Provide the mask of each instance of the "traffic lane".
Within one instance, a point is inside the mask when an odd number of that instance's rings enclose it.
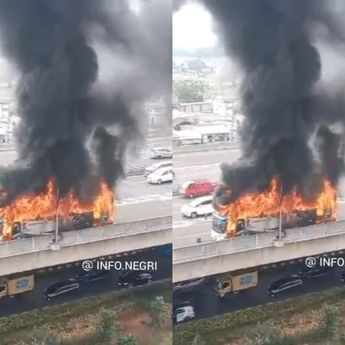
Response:
[[[270,297],[267,293],[268,286],[273,282],[279,279],[297,273],[306,267],[303,263],[291,264],[278,269],[264,271],[259,273],[259,285],[255,288],[250,289],[236,294],[230,294],[222,299],[214,292],[215,280],[211,278],[208,283],[202,285],[199,289],[199,294],[190,294],[182,295],[174,299],[175,305],[184,300],[194,300],[196,307],[196,319],[200,319],[207,318],[256,306],[267,304],[267,303],[292,298],[310,293],[317,292],[330,288],[343,285],[339,281],[340,274],[343,269],[337,268],[332,272],[326,276],[310,280],[305,280],[302,286],[284,293],[275,297]]]
[[[193,180],[208,179],[213,182],[217,182],[221,180],[221,175],[220,164],[216,164],[196,165],[191,166],[187,167],[174,168],[175,179],[174,182],[174,186],[179,187],[185,182]]]
[[[4,298],[0,300],[1,307],[0,310],[0,317],[16,314],[50,305],[55,305],[73,301],[82,298],[96,296],[103,293],[114,290],[119,290],[120,288],[117,284],[118,277],[122,271],[113,270],[108,278],[90,283],[81,284],[81,288],[63,296],[58,297],[49,302],[43,297],[44,290],[51,285],[57,282],[73,278],[78,274],[83,273],[82,267],[73,267],[69,268],[64,268],[53,275],[37,277],[35,283],[35,289],[22,295],[11,298]],[[144,252],[129,256],[115,259],[123,262],[140,261],[157,261],[157,271],[153,272],[153,281],[171,278],[171,257],[162,254],[155,250]]]
[[[172,191],[172,183],[164,183],[160,185],[149,184],[144,176],[138,176],[134,177],[129,177],[120,181],[116,187],[116,194],[118,199],[136,198],[141,197],[147,195],[160,195],[164,196],[171,195]]]
[[[151,218],[156,218],[166,216],[171,216],[171,208],[172,202],[169,200],[162,201],[156,200],[158,201],[149,201],[145,202],[126,205],[118,205],[116,209],[115,223],[128,223]]]
[[[241,153],[240,149],[237,148],[233,149],[217,151],[206,151],[190,153],[183,153],[174,155],[173,159],[174,167],[185,167],[195,165],[201,165],[219,163],[232,163],[236,161],[241,157]]]

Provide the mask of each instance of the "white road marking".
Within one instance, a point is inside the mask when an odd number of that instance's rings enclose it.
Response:
[[[156,194],[141,196],[134,198],[128,198],[120,200],[117,201],[117,205],[121,206],[126,205],[132,204],[136,204],[153,201],[163,201],[172,200],[172,197],[170,191],[169,193],[161,194]]]

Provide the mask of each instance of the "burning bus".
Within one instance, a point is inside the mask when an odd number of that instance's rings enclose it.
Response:
[[[222,204],[217,199],[217,191],[214,198],[214,203],[215,211],[213,215],[212,222],[211,237],[215,240],[220,240],[230,237],[235,237],[243,234],[258,233],[268,231],[273,231],[279,229],[280,213],[282,218],[282,227],[287,228],[298,227],[327,222],[336,221],[337,197],[336,190],[328,180],[324,181],[322,190],[318,196],[312,200],[305,200],[300,193],[295,190],[286,195],[282,195],[279,179],[275,177],[267,190],[263,192],[251,193],[244,194],[233,202],[228,204]],[[232,194],[229,189],[225,193]]]
[[[114,192],[105,182],[101,183],[98,194],[91,203],[80,200],[72,191],[65,196],[59,198],[55,181],[51,180],[48,184],[46,190],[40,194],[36,195],[26,195],[16,198],[13,202],[6,206],[0,207],[0,228],[2,240],[10,240],[27,236],[42,235],[53,232],[57,225],[60,231],[75,230],[94,227],[113,223],[115,215]]]

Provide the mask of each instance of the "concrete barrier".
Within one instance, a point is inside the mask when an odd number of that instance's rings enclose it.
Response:
[[[254,236],[203,244],[197,244],[189,247],[175,248],[173,256],[173,269],[174,273],[173,278],[174,282],[190,279],[242,269],[264,265],[277,262],[295,259],[302,257],[320,254],[333,251],[337,251],[345,249],[345,221],[340,222],[320,224],[288,230],[286,236],[279,246],[275,239],[275,234],[269,233]]]

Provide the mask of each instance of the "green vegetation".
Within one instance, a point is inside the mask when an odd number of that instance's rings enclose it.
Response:
[[[202,339],[206,344],[219,345],[229,344],[258,345],[280,345],[323,344],[317,342],[325,339],[332,340],[331,345],[345,344],[338,342],[341,337],[345,338],[343,333],[340,337],[340,317],[338,304],[342,303],[345,311],[345,289],[340,288],[336,288],[319,293],[256,307],[204,320],[197,321],[181,325],[175,327],[174,332],[174,345],[194,345],[198,342],[194,338]],[[317,311],[320,318],[317,329],[310,328],[303,332],[303,326],[301,334],[283,335],[272,323],[278,323],[282,326],[288,324],[293,316],[312,311]],[[239,338],[242,339],[238,342],[234,341]]]
[[[137,315],[143,315],[153,322],[144,322],[145,331],[149,334],[158,334],[153,345],[162,345],[167,338],[171,338],[169,328],[162,328],[163,311],[165,311],[165,321],[170,313],[167,313],[171,296],[171,283],[167,281],[153,284],[143,288],[118,291],[66,304],[48,307],[30,312],[0,319],[0,331],[1,345],[136,345],[147,344],[138,340],[131,334],[131,328],[119,329],[123,322],[128,322]],[[73,330],[73,336],[69,335],[69,330]],[[61,330],[66,336],[60,336]],[[73,324],[79,329],[74,330]],[[134,326],[141,322],[136,322]]]
[[[205,81],[201,79],[197,79],[193,78],[194,79],[185,79],[177,80],[173,82],[173,91],[177,99],[178,103],[199,102],[203,101],[207,98],[206,96],[210,88],[209,84]]]

